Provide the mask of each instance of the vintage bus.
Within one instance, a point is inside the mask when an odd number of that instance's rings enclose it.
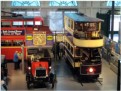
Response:
[[[6,60],[13,60],[13,56],[15,51],[19,51],[22,52],[22,45],[24,45],[24,56],[26,60],[27,54],[27,48],[30,46],[43,46],[52,45],[53,42],[52,33],[49,28],[48,26],[44,26],[44,21],[42,17],[38,16],[33,17],[32,15],[32,17],[18,16],[14,17],[3,16],[1,18],[1,54],[6,56]],[[39,39],[39,43],[37,42]]]

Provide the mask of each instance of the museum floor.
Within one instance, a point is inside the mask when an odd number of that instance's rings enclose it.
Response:
[[[117,85],[117,76],[111,69],[110,71],[110,67],[107,61],[103,60],[101,61],[103,62],[102,69],[102,75],[101,73],[100,77],[102,81],[102,86],[99,82],[83,83],[83,87],[80,82],[78,82],[75,78],[74,80],[74,76],[71,71],[69,67],[65,61],[63,57],[61,60],[57,62],[57,81],[56,85],[53,89],[45,87],[36,88],[30,89],[33,91],[42,90],[46,91],[44,90],[49,90],[53,91],[54,89],[54,91],[59,90],[59,91],[66,90],[66,91],[69,90],[69,91],[72,90],[98,90],[102,91],[107,90],[105,91],[109,90],[116,91]],[[9,74],[8,78],[9,78],[8,86],[8,90],[28,90],[26,86],[25,74],[20,70],[14,70],[14,66],[13,63],[8,63],[7,65]]]

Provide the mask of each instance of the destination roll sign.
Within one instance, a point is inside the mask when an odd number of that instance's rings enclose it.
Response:
[[[24,30],[1,30],[1,35],[3,36],[16,35],[24,35]]]

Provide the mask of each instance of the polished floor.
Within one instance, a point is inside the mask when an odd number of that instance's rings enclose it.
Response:
[[[31,89],[32,91],[36,91],[39,90],[37,91],[43,90],[41,91],[49,90],[53,91],[53,90],[57,91],[56,90],[60,91],[64,90],[68,91],[67,90],[71,91],[69,90],[91,90],[89,91],[98,90],[102,91],[107,90],[105,91],[109,90],[116,91],[117,87],[117,76],[114,72],[110,70],[110,67],[108,63],[104,60],[101,61],[103,61],[102,70],[102,75],[101,73],[100,77],[102,81],[102,85],[98,82],[87,83],[83,83],[83,87],[80,82],[78,82],[75,78],[74,80],[74,76],[71,71],[69,67],[66,63],[64,59],[64,58],[62,59],[61,60],[57,62],[57,71],[56,69],[57,77],[57,81],[56,86],[52,89],[47,87],[43,87]],[[21,70],[14,70],[14,66],[13,63],[8,63],[7,65],[9,74],[8,78],[9,78],[8,86],[8,90],[13,90],[11,91],[16,90],[14,91],[21,90],[28,90],[26,86],[25,75]]]

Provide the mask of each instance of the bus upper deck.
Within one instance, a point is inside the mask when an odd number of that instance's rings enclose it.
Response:
[[[32,17],[28,16],[30,17],[26,16],[28,17],[25,16],[17,17],[3,16],[1,18],[1,26],[2,28],[7,27],[27,27],[38,26],[43,25],[44,21],[43,23],[43,18],[39,16],[38,17],[36,16],[37,17],[30,16]]]

